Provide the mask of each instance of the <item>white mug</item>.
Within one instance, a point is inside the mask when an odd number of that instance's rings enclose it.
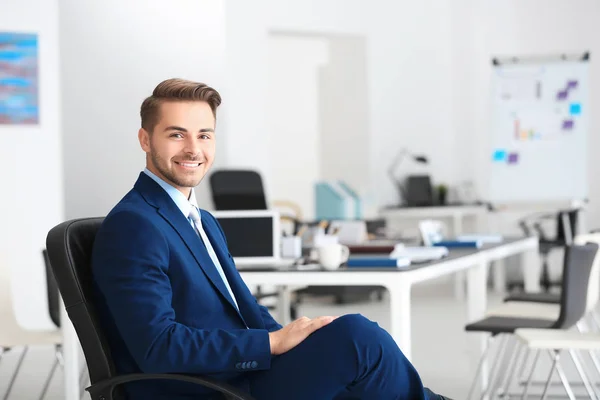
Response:
[[[317,248],[319,262],[323,268],[330,270],[334,270],[340,267],[340,265],[348,260],[350,252],[348,247],[343,245],[334,243],[321,246]]]

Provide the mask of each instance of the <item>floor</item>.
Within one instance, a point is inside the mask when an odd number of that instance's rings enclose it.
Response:
[[[466,305],[464,301],[455,299],[452,282],[441,281],[435,283],[418,286],[413,289],[414,303],[413,310],[413,361],[421,375],[424,383],[435,391],[456,400],[465,400],[477,366],[477,341],[474,334],[466,334],[463,329],[466,321]],[[33,347],[29,351],[13,390],[10,400],[25,400],[38,398],[53,360],[54,353],[51,347]],[[384,328],[389,328],[388,305],[385,297],[380,301],[361,301],[350,304],[336,305],[324,300],[312,300],[303,304],[298,313],[311,317],[322,315],[342,315],[348,313],[360,313],[377,322]],[[4,394],[9,378],[20,354],[21,349],[15,349],[4,355],[0,363],[0,397]],[[62,372],[58,368],[46,395],[45,400],[59,400],[63,398]],[[500,296],[490,292],[490,304],[496,304],[502,300]],[[573,371],[566,366],[570,379],[575,379]],[[543,362],[549,365],[549,360],[546,356]],[[541,371],[540,377],[545,377],[546,371]],[[579,389],[577,393],[586,393]],[[560,389],[557,385],[555,392]]]

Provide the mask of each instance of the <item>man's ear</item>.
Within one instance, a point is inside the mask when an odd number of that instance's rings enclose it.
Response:
[[[140,145],[144,152],[149,153],[150,151],[150,134],[144,128],[140,128],[138,132],[138,137]]]

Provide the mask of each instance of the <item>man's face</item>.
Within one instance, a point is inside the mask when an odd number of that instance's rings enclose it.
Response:
[[[142,128],[139,132],[138,137],[143,150],[147,153],[147,165],[148,169],[167,182],[171,184],[188,197],[192,188],[198,185],[207,172],[214,161],[215,149],[215,119],[208,103],[197,101],[163,102],[160,107],[160,118],[158,123],[151,134]]]

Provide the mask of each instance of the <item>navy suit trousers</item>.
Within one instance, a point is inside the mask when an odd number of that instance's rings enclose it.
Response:
[[[344,399],[411,400],[429,400],[426,395],[420,378],[416,370],[403,354],[391,336],[377,324],[357,314],[341,316],[324,327],[316,331],[292,350],[273,358],[270,369],[249,373],[252,395],[258,400],[340,400]]]

